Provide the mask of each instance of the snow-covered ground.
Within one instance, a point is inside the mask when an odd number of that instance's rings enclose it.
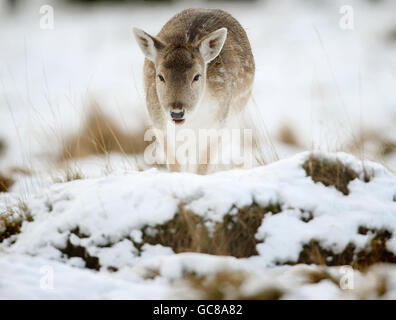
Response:
[[[17,216],[23,202],[33,217],[33,222],[25,222],[20,233],[0,243],[0,298],[135,298],[175,298],[200,297],[201,292],[186,281],[186,276],[203,274],[216,278],[217,273],[235,272],[244,279],[238,290],[225,290],[224,298],[249,297],[261,292],[282,292],[281,298],[396,298],[396,269],[392,265],[376,266],[366,274],[354,271],[354,290],[343,290],[339,286],[343,274],[340,267],[294,266],[276,265],[297,260],[304,244],[313,239],[336,255],[352,242],[359,249],[364,248],[375,235],[358,233],[359,227],[394,232],[396,228],[396,179],[392,174],[396,168],[396,147],[384,155],[379,150],[396,143],[396,78],[395,1],[348,1],[354,12],[354,30],[340,29],[342,1],[259,1],[246,4],[186,1],[163,5],[143,5],[83,7],[67,6],[63,1],[26,1],[15,15],[11,15],[0,5],[0,140],[6,145],[0,156],[0,173],[17,180],[8,193],[0,193],[0,215],[12,208]],[[257,116],[274,144],[266,145],[269,160],[285,159],[266,166],[245,171],[221,172],[205,177],[188,174],[170,174],[151,167],[141,173],[141,156],[111,153],[73,161],[67,164],[67,170],[76,171],[84,178],[65,183],[65,167],[56,161],[68,137],[79,130],[94,100],[124,132],[138,132],[147,126],[141,70],[144,58],[132,36],[131,26],[139,26],[154,35],[172,15],[187,7],[219,7],[232,13],[245,28],[251,42],[256,64],[256,78],[251,105],[258,108]],[[236,210],[254,204],[261,206],[280,205],[281,214],[270,213],[266,215],[254,236],[257,241],[257,256],[244,258],[222,257],[196,253],[174,253],[172,249],[160,245],[140,244],[143,227],[165,223],[173,218],[181,204],[203,219],[209,228]],[[311,180],[301,166],[308,155],[304,150],[329,152],[341,150],[357,154],[357,159],[343,154],[325,156],[339,159],[353,168],[361,176],[348,184],[349,195]],[[44,3],[54,7],[54,30],[40,30],[40,7]],[[99,271],[84,268],[86,262],[77,254],[71,258],[60,251],[68,244],[86,251]],[[387,251],[396,254],[396,240],[391,236],[386,245]],[[332,275],[321,281],[312,281],[312,273]],[[363,181],[365,172],[372,178],[368,183]],[[383,278],[387,288],[381,296]],[[370,158],[384,165],[363,161]]]
[[[248,170],[227,171],[205,176],[183,173],[176,174],[152,170],[55,184],[24,200],[24,211],[29,213],[33,221],[23,223],[21,232],[6,239],[0,244],[2,277],[0,281],[0,298],[178,298],[199,297],[202,292],[189,286],[188,275],[212,277],[234,273],[243,279],[236,289],[225,289],[224,297],[229,298],[254,296],[259,292],[281,292],[281,298],[396,298],[396,267],[390,266],[376,267],[364,275],[352,270],[352,288],[346,289],[341,286],[343,274],[340,267],[286,266],[298,262],[304,247],[312,240],[317,241],[323,249],[338,255],[353,243],[355,255],[369,247],[377,231],[382,230],[392,235],[396,230],[396,178],[382,166],[371,162],[363,163],[357,159],[342,153],[323,158],[332,161],[338,160],[357,174],[357,178],[349,183],[347,196],[334,187],[314,182],[302,167],[310,154],[304,153],[266,166]],[[182,206],[200,218],[211,233],[228,216],[236,218],[240,209],[255,205],[264,208],[277,208],[268,210],[252,237],[257,240],[257,255],[241,258],[213,256],[200,253],[176,253],[168,246],[147,241],[146,235],[154,236],[160,232],[157,227],[173,219]],[[12,209],[18,215],[20,196],[16,193],[1,194],[2,212]],[[391,235],[384,246],[390,255],[396,254],[396,239]],[[312,272],[334,276],[312,281]],[[376,289],[385,280],[386,290],[380,295]],[[367,285],[368,276],[373,277]]]
[[[187,7],[220,7],[232,13],[244,26],[251,42],[256,64],[256,74],[253,102],[260,110],[256,116],[260,115],[281,158],[302,150],[351,151],[353,144],[361,144],[361,133],[367,145],[354,151],[366,158],[383,161],[392,170],[395,166],[395,152],[381,156],[381,142],[395,143],[396,101],[395,93],[396,81],[396,42],[391,35],[396,27],[394,21],[395,1],[348,1],[354,13],[354,30],[345,30],[340,27],[342,1],[260,1],[247,4],[240,3],[183,1],[162,5],[97,6],[93,7],[66,6],[62,1],[36,1],[25,2],[18,14],[12,16],[2,11],[0,36],[4,50],[0,51],[0,72],[1,86],[0,109],[2,117],[0,135],[7,143],[7,154],[0,159],[2,167],[21,165],[37,171],[42,161],[47,166],[60,150],[66,137],[77,130],[82,123],[91,101],[95,100],[122,129],[132,132],[144,127],[146,115],[142,85],[142,64],[144,58],[131,34],[131,26],[137,26],[155,34],[172,15]],[[54,7],[54,30],[40,30],[40,6],[49,3]],[[280,138],[285,127],[291,130],[296,146],[285,146]]]

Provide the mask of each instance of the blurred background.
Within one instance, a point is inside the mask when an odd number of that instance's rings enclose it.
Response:
[[[385,165],[389,170],[396,171],[396,2],[392,0],[365,0],[351,1],[325,0],[199,1],[141,0],[137,1],[53,0],[0,0],[0,183],[2,191],[21,188],[26,192],[43,184],[43,177],[54,180],[54,172],[68,170],[62,179],[69,180],[83,176],[98,175],[120,170],[147,169],[140,156],[145,146],[141,139],[148,125],[142,81],[142,69],[144,58],[132,36],[131,29],[134,25],[154,35],[176,13],[188,7],[220,8],[232,14],[245,28],[251,43],[256,65],[256,75],[252,101],[260,110],[261,120],[268,136],[268,160],[274,161],[304,150],[343,151],[352,153],[363,159],[375,160]]]

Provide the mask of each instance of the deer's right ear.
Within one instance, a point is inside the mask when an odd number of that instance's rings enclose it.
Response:
[[[154,62],[155,60],[159,50],[165,47],[165,44],[155,37],[152,36],[142,30],[137,28],[133,28],[133,32],[137,42],[142,51],[146,57],[150,60]]]

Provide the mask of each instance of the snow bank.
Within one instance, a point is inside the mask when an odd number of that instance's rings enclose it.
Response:
[[[313,180],[302,167],[310,157],[310,153],[303,153],[287,159],[256,169],[221,172],[207,176],[202,176],[186,173],[167,173],[155,169],[92,179],[86,179],[52,185],[24,201],[33,218],[33,222],[24,222],[20,233],[9,237],[0,244],[0,261],[3,265],[3,273],[10,282],[3,282],[2,290],[10,285],[17,272],[10,267],[15,262],[21,269],[28,268],[26,277],[17,281],[30,283],[32,265],[48,264],[56,268],[56,272],[76,282],[80,276],[97,277],[105,285],[111,279],[131,274],[143,281],[144,275],[143,269],[155,270],[157,281],[169,281],[182,278],[185,270],[193,270],[195,275],[204,274],[225,268],[255,268],[262,273],[266,270],[283,270],[277,265],[298,263],[304,247],[315,241],[322,249],[335,255],[340,253],[352,244],[355,253],[365,249],[381,229],[387,233],[385,248],[390,255],[396,254],[396,240],[392,235],[396,228],[396,178],[383,167],[372,162],[362,162],[354,157],[341,153],[328,155],[316,154],[314,158],[342,164],[355,172],[357,178],[348,183],[349,194],[345,195],[334,187]],[[159,230],[180,213],[181,207],[198,217],[208,227],[209,237],[215,225],[236,217],[243,208],[254,207],[266,209],[261,223],[255,233],[250,235],[256,242],[257,255],[248,256],[242,259],[219,257],[201,254],[175,254],[180,248],[170,248],[160,243],[144,243],[148,236],[155,237]],[[2,194],[2,209],[15,205],[19,194]],[[113,298],[113,294],[102,292],[99,284],[96,297]],[[67,292],[59,292],[52,297],[70,297]],[[22,295],[26,297],[34,293],[37,288]],[[131,298],[143,297],[145,292],[138,296],[124,295]],[[178,230],[169,230],[171,234],[177,234]],[[0,296],[4,297],[6,291],[0,291]],[[100,271],[87,271],[84,267]],[[329,260],[327,265],[337,265]],[[74,297],[94,297],[78,295]],[[160,292],[156,297],[161,298]]]

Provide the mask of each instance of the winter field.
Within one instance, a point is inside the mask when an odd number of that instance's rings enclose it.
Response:
[[[0,6],[0,274],[0,299],[396,299],[396,47],[396,5],[394,1],[349,1],[354,16],[352,30],[340,25],[342,1],[312,1],[202,2],[190,1],[159,4],[97,5],[93,7],[49,1],[25,1],[11,13],[3,1]],[[136,26],[154,34],[176,13],[188,7],[220,8],[231,13],[245,28],[251,43],[256,65],[255,85],[249,106],[261,126],[263,155],[266,164],[254,168],[223,171],[204,176],[188,173],[169,173],[165,167],[147,165],[142,154],[146,146],[142,136],[149,126],[142,83],[143,56],[132,36],[131,27]],[[44,3],[54,7],[54,29],[40,29],[40,8]]]

